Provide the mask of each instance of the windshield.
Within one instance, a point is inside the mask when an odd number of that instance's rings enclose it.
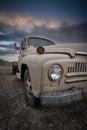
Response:
[[[56,44],[51,41],[46,39],[33,37],[31,38],[29,38],[28,43],[29,46],[34,47],[47,46],[54,45]]]

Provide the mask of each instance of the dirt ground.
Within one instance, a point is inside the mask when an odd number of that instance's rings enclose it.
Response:
[[[17,78],[17,77],[11,74],[11,67],[0,66],[0,130],[87,130],[87,99],[85,99],[74,104],[62,107],[54,107],[44,108],[44,107],[36,109],[32,108],[31,108],[26,104],[24,96],[24,89],[22,84]]]

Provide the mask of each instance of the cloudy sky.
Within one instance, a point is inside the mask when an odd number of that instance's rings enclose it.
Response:
[[[43,36],[47,37],[52,40],[59,44],[66,43],[74,43],[81,42],[79,43],[87,42],[87,0],[13,0],[15,1],[9,0],[0,0],[0,59],[3,59],[8,60],[7,56],[8,58],[9,56],[10,61],[12,60],[11,57],[13,55],[14,59],[17,54],[17,53],[13,48],[13,43],[16,42],[20,42],[24,37],[25,36],[30,34]]]

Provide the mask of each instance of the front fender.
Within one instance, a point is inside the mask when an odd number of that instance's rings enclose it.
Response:
[[[29,70],[31,78],[32,86],[32,90],[35,97],[40,97],[42,92],[42,84],[43,80],[42,82],[43,72],[43,66],[48,60],[48,62],[52,60],[56,60],[55,61],[59,59],[65,59],[69,58],[67,59],[71,58],[67,55],[61,54],[63,55],[59,54],[49,54],[51,55],[47,54],[39,55],[40,54],[37,54],[33,55],[25,56],[22,60],[22,64],[26,64]]]

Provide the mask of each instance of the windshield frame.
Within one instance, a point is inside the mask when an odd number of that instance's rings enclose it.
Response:
[[[37,48],[41,46],[51,46],[56,44],[52,41],[45,38],[39,37],[29,37],[28,40],[28,46],[31,47]],[[48,43],[52,43],[53,44],[45,45],[40,45],[38,46],[30,45],[30,39],[32,39],[32,38],[36,39],[40,39],[44,41],[44,40],[50,42]]]

